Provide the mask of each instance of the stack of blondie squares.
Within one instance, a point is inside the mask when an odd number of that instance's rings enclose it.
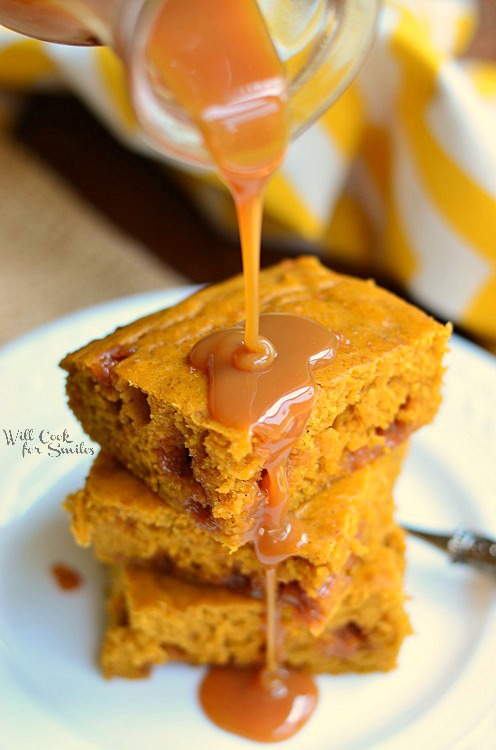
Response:
[[[197,664],[263,664],[265,650],[264,569],[246,539],[255,521],[265,458],[263,446],[249,432],[215,422],[209,412],[207,374],[190,366],[189,354],[196,342],[214,330],[238,324],[244,319],[244,292],[241,276],[202,290],[172,308],[147,316],[64,358],[69,403],[85,430],[101,447],[84,487],[66,500],[76,542],[93,547],[96,557],[111,569],[108,597],[108,625],[99,659],[105,676],[144,677],[154,666],[175,659]],[[442,360],[450,331],[417,309],[373,284],[330,272],[310,257],[284,262],[260,273],[260,312],[284,312],[308,316],[338,334],[340,346],[330,365],[315,372],[316,401],[305,431],[292,450],[288,463],[291,514],[305,524],[305,544],[277,567],[281,657],[286,664],[316,672],[389,670],[395,666],[399,648],[411,628],[403,606],[404,538],[394,519],[393,489],[412,433],[433,419],[441,400]]]

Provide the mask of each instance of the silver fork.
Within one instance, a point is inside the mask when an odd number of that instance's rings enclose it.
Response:
[[[496,575],[496,539],[479,535],[464,525],[459,525],[451,534],[434,532],[402,524],[403,528],[410,534],[427,542],[447,553],[454,563],[465,563],[490,572]]]

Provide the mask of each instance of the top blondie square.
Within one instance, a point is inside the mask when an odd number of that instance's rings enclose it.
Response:
[[[70,405],[86,432],[166,501],[177,507],[185,478],[189,479],[190,490],[186,502],[209,520],[224,542],[234,550],[241,545],[252,523],[266,456],[263,445],[248,430],[226,426],[211,418],[208,402],[208,374],[191,366],[189,356],[194,345],[212,331],[242,323],[245,309],[243,278],[239,276],[200,291],[171,308],[147,316],[66,356],[60,365],[68,372],[67,389]],[[441,400],[442,362],[451,326],[443,326],[418,309],[370,282],[359,280],[327,270],[313,257],[287,260],[260,273],[260,313],[293,313],[311,318],[337,334],[340,344],[330,365],[315,372],[316,400],[307,426],[288,457],[288,473],[291,509],[297,507],[332,482],[394,447],[434,417]]]

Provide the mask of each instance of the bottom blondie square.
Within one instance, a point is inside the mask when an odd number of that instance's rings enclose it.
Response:
[[[198,514],[190,515],[169,506],[107,453],[103,452],[95,460],[84,488],[68,498],[65,505],[72,517],[72,530],[77,542],[85,546],[92,544],[98,559],[109,564],[138,563],[186,580],[222,586],[260,597],[264,583],[264,569],[249,543],[232,553],[210,535],[208,528],[203,528]],[[392,491],[406,450],[403,445],[333,484],[300,507],[295,514],[304,522],[308,543],[301,547],[297,556],[289,558],[278,566],[279,592],[281,598],[291,602],[316,633],[324,624],[326,617],[338,601],[355,561],[367,555],[369,547],[380,544],[395,527]]]
[[[146,677],[153,667],[171,661],[183,661],[193,664],[230,665],[263,665],[265,649],[264,602],[223,587],[194,584],[139,566],[114,567],[108,603],[109,623],[101,652],[101,668],[107,678],[115,676],[133,678]],[[282,662],[289,666],[327,673],[384,671],[394,668],[401,643],[411,630],[404,606],[402,587],[403,559],[403,535],[397,528],[382,545],[377,545],[365,559],[357,562],[344,596],[319,637],[314,637],[304,623],[293,616],[291,608],[281,605],[282,642],[281,647]]]

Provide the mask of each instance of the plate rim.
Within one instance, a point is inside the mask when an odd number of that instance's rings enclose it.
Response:
[[[50,337],[62,329],[68,329],[82,324],[90,318],[96,320],[101,312],[107,315],[119,314],[122,310],[124,318],[126,308],[131,308],[133,316],[137,308],[157,305],[165,307],[187,296],[200,288],[196,285],[181,285],[160,290],[156,290],[130,295],[83,308],[43,324],[8,342],[0,348],[0,365],[7,364],[10,357],[16,357],[23,349],[28,348],[41,338]],[[457,334],[452,334],[453,350],[459,349],[486,363],[496,371],[496,357],[480,347]],[[100,745],[88,744],[87,740],[75,735],[75,739],[81,743],[81,747],[100,747]],[[411,731],[424,716],[422,715],[410,725]],[[389,746],[390,739],[386,739],[383,745],[383,741],[377,747]],[[402,736],[409,728],[406,728],[400,732]],[[467,732],[471,731],[473,727],[467,727]],[[0,653],[0,661],[5,662]],[[432,709],[425,713],[432,714]],[[490,628],[488,620],[486,629]],[[170,297],[171,303],[166,302]],[[142,314],[149,314],[150,310]],[[446,695],[445,700],[450,696]]]

